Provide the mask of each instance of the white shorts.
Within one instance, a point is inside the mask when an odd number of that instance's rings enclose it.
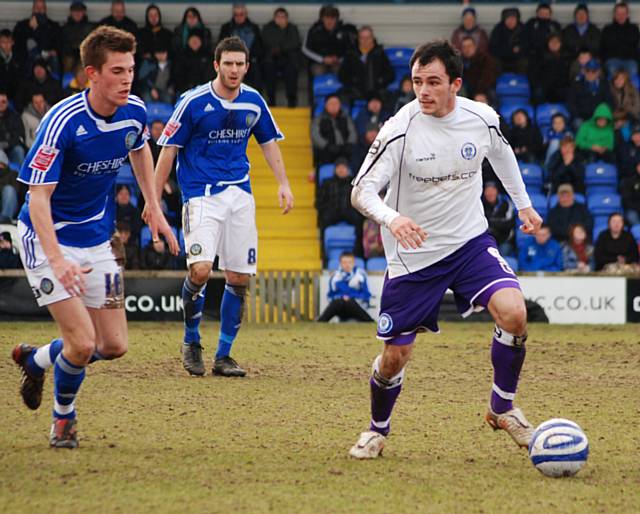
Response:
[[[188,265],[203,261],[213,262],[216,256],[219,256],[219,268],[239,273],[255,274],[257,267],[257,245],[258,241],[255,217],[255,201],[252,195],[237,187],[232,186],[215,195],[192,198],[183,205],[183,226]]]
[[[124,286],[122,270],[118,265],[112,252],[110,240],[99,245],[86,248],[82,248],[59,245],[65,258],[76,263],[83,268],[88,268],[92,270],[85,275],[85,293],[82,299],[85,306],[98,309],[103,308],[124,308]],[[45,255],[35,231],[29,228],[24,223],[18,222],[18,245],[21,257],[29,283],[33,291],[39,306],[44,306],[64,300],[72,297],[56,278]]]

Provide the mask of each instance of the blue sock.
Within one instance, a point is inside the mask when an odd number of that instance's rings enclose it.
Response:
[[[31,373],[35,375],[41,375],[55,362],[63,347],[63,339],[57,338],[52,340],[49,344],[40,347],[29,355],[26,361],[26,365]]]
[[[215,358],[218,359],[224,357],[229,356],[233,343],[240,327],[243,315],[246,286],[233,286],[226,284],[222,299],[220,312],[221,324],[218,346]]]
[[[73,365],[60,353],[55,361],[54,370],[54,404],[53,417],[59,419],[74,419],[76,415],[74,403],[77,393],[85,376],[85,367]]]
[[[199,344],[200,340],[199,325],[202,317],[202,313],[204,306],[206,284],[200,285],[194,284],[187,275],[185,279],[182,290],[183,311],[185,332],[184,337],[185,344]]]

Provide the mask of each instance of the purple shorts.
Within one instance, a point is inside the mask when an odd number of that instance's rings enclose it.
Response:
[[[414,340],[416,333],[428,330],[438,332],[438,316],[441,302],[447,289],[453,290],[458,310],[463,317],[487,306],[493,293],[502,288],[521,288],[518,279],[507,263],[500,255],[494,238],[487,232],[469,241],[455,252],[436,263],[416,272],[390,279],[386,275],[382,291],[377,333],[378,338],[395,345],[411,344]]]

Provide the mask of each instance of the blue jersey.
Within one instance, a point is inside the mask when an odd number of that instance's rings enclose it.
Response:
[[[178,182],[185,202],[194,197],[207,196],[218,193],[233,184],[250,193],[249,170],[250,166],[246,153],[249,138],[253,134],[260,145],[284,138],[261,95],[254,89],[242,84],[238,95],[232,102],[217,96],[210,81],[182,95],[158,142],[159,146],[179,146],[177,172]]]
[[[114,220],[114,186],[118,171],[130,151],[142,149],[148,138],[145,103],[138,97],[131,95],[126,106],[121,107],[109,118],[101,117],[91,109],[87,96],[88,90],[65,99],[54,106],[45,116],[38,127],[36,138],[21,168],[18,180],[29,185],[57,184],[51,198],[52,217],[58,240],[62,245],[85,248],[101,244],[112,236]],[[18,218],[29,227],[33,228],[29,212],[29,194]]]

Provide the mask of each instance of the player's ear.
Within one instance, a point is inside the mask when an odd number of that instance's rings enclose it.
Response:
[[[94,81],[99,73],[99,70],[95,67],[90,65],[90,66],[85,67],[85,73],[87,77],[90,81]]]
[[[455,79],[451,82],[451,84],[452,92],[457,94],[461,88],[462,84],[462,79],[463,78],[459,77]]]

